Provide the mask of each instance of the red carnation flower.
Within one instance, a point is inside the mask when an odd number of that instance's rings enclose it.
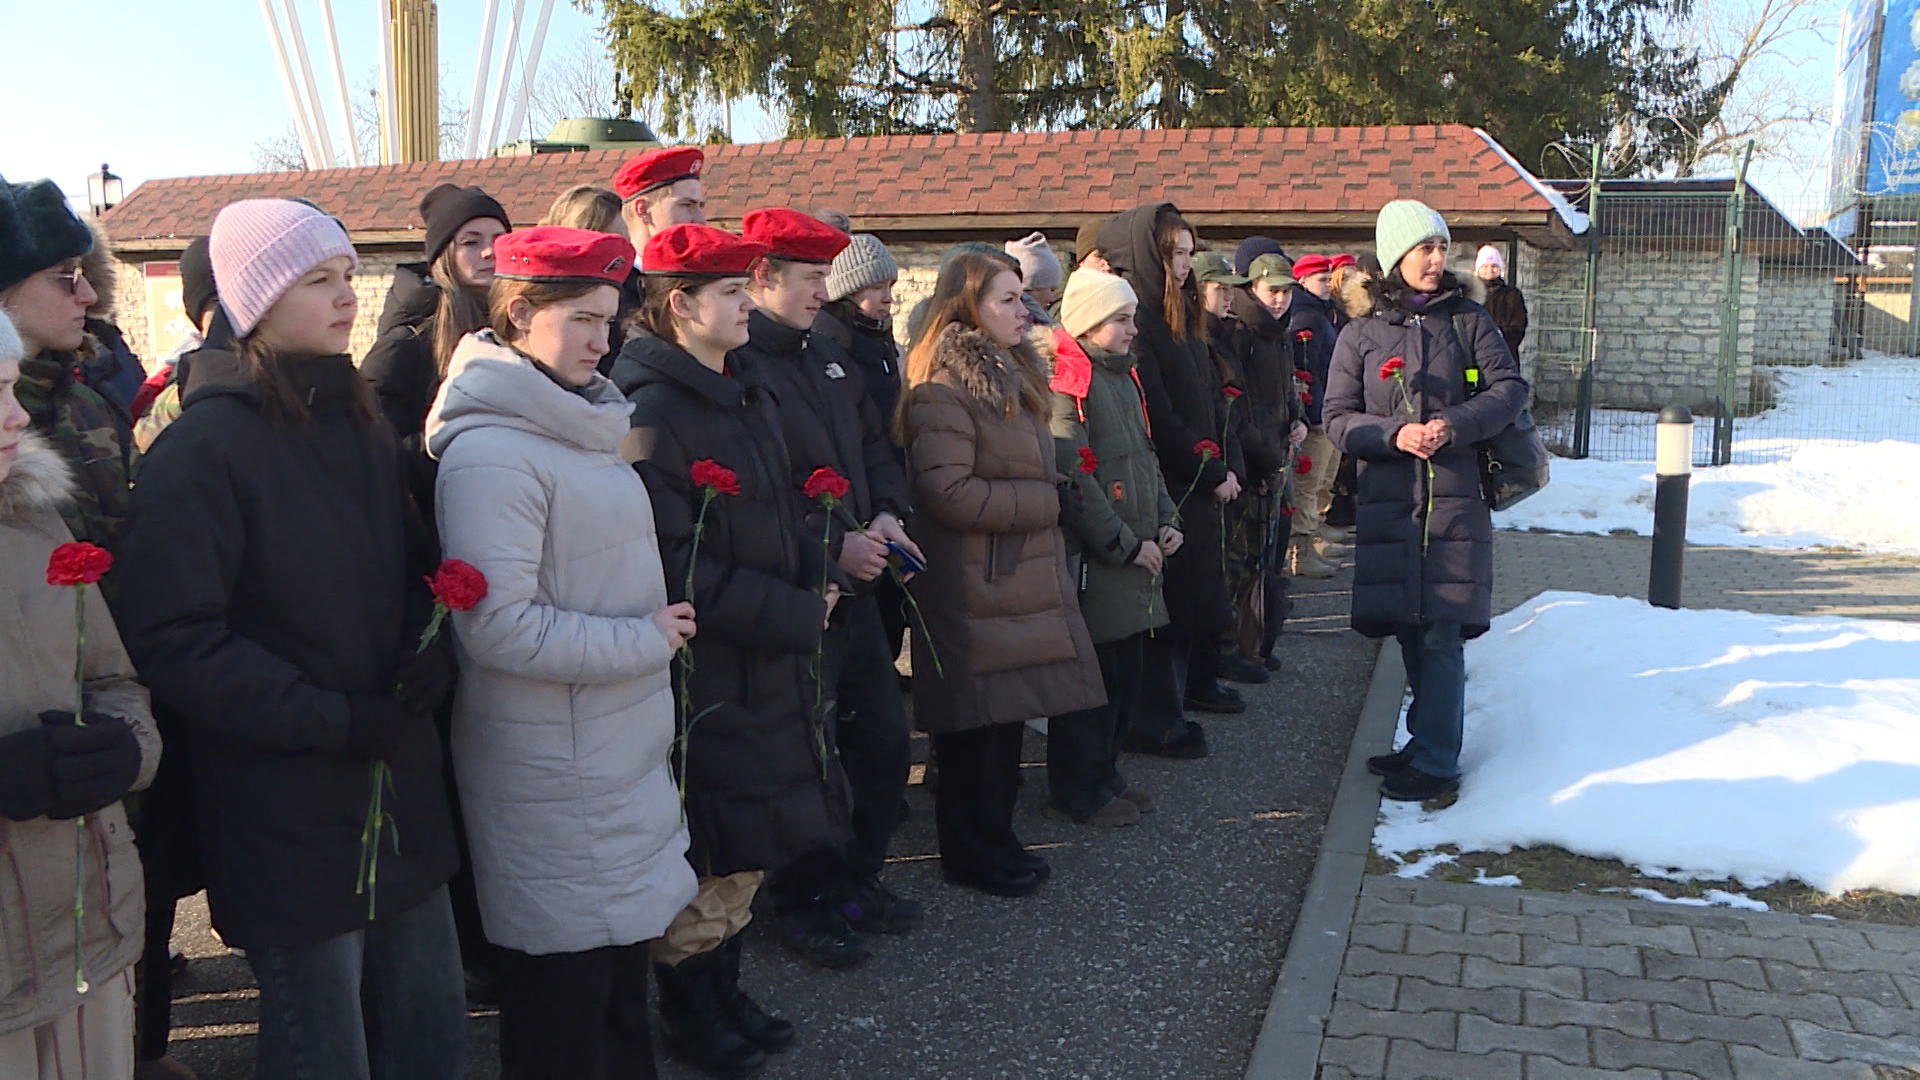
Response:
[[[1079,459],[1079,471],[1083,474],[1091,475],[1096,472],[1098,465],[1097,459],[1090,447],[1083,446],[1077,448]]]
[[[1281,508],[1281,513],[1285,516],[1289,517],[1293,516],[1295,511],[1290,505],[1286,507]]]
[[[483,574],[476,567],[457,559],[445,559],[435,573],[426,579],[432,593],[438,603],[451,611],[469,612],[488,594],[488,584]]]
[[[1221,450],[1218,444],[1211,440],[1203,439],[1196,443],[1193,448],[1193,452],[1201,457],[1203,461],[1213,458],[1221,458]]]
[[[850,482],[831,468],[823,466],[813,471],[803,485],[803,494],[808,498],[822,501],[843,499],[850,490]]]
[[[736,496],[741,494],[736,472],[710,459],[702,459],[691,462],[690,473],[693,484],[698,487],[711,489],[715,493]]]
[[[1383,380],[1391,379],[1400,376],[1406,366],[1402,357],[1394,356],[1383,363],[1379,370],[1379,377]]]
[[[1294,465],[1295,474],[1303,476],[1308,474],[1312,470],[1313,464],[1311,457],[1306,454],[1299,454],[1296,458]]]
[[[1297,340],[1303,343],[1311,342],[1313,338],[1313,332],[1309,329],[1302,329],[1296,333]]]
[[[55,547],[49,559],[46,578],[50,586],[82,586],[95,584],[110,570],[113,560],[111,554],[97,545],[83,542],[68,542]]]
[[[1310,408],[1312,400],[1311,394],[1307,391],[1303,389],[1299,395],[1302,405]]]
[[[1295,376],[1296,380],[1311,385],[1314,380],[1313,373],[1309,370],[1303,369],[1295,370]]]
[[[1229,401],[1235,400],[1243,396],[1243,392],[1240,388],[1230,385],[1222,387],[1222,395]]]

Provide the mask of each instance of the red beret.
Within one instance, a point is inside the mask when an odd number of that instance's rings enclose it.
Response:
[[[686,223],[670,227],[653,235],[643,248],[641,268],[643,273],[719,277],[747,276],[753,263],[768,253],[767,246],[720,229],[698,224]]]
[[[639,195],[682,180],[699,178],[704,164],[704,153],[699,147],[672,147],[652,150],[628,159],[614,176],[614,189],[623,202],[631,200]]]
[[[618,285],[626,279],[633,265],[634,249],[624,237],[585,230],[551,226],[539,226],[501,235],[494,243],[495,276],[510,280],[548,282],[592,282]]]
[[[742,218],[742,233],[747,239],[764,244],[772,257],[799,262],[829,264],[852,241],[848,234],[810,215],[789,209],[780,208],[751,211]]]
[[[1336,270],[1343,267],[1358,266],[1356,257],[1348,253],[1341,253],[1333,256],[1330,262],[1330,269]]]
[[[1327,255],[1310,254],[1301,257],[1293,263],[1293,274],[1297,280],[1313,274],[1330,272],[1332,268],[1332,261]]]

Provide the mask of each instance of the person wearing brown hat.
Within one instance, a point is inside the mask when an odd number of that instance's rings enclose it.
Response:
[[[635,328],[614,368],[635,407],[629,447],[650,494],[671,596],[698,604],[702,624],[682,686],[685,716],[701,718],[684,733],[682,763],[691,849],[701,893],[652,948],[670,1052],[715,1075],[729,1075],[793,1042],[794,1025],[767,1014],[740,989],[743,928],[764,876],[820,849],[839,849],[850,839],[843,772],[814,716],[817,687],[811,666],[846,580],[830,570],[822,538],[803,525],[774,395],[741,347],[748,339],[750,269],[768,250],[763,244],[703,225],[682,224],[655,234],[642,253],[644,295]],[[701,461],[728,471],[713,497]]]
[[[792,469],[791,488],[797,493],[816,468],[831,468],[851,485],[834,515],[813,507],[806,522],[810,532],[825,537],[836,565],[850,580],[852,594],[839,604],[824,652],[825,694],[852,794],[854,841],[840,852],[820,851],[769,880],[781,941],[810,962],[831,968],[857,963],[869,953],[865,933],[900,933],[918,927],[921,905],[893,894],[879,879],[892,833],[898,828],[910,761],[910,729],[875,593],[877,581],[898,572],[896,548],[918,561],[922,552],[901,523],[909,508],[906,480],[883,419],[868,395],[854,360],[826,336],[812,332],[818,312],[827,301],[832,262],[851,242],[847,234],[797,210],[766,209],[745,214],[742,234],[769,247],[769,255],[753,270],[749,343],[739,351],[773,387]]]
[[[622,203],[622,215],[628,239],[642,249],[656,232],[683,223],[706,224],[706,215],[701,177],[705,164],[705,154],[699,147],[660,147],[629,158],[614,175],[612,188]]]

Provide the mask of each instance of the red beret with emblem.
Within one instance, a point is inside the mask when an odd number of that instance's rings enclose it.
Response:
[[[771,256],[789,261],[824,264],[830,264],[838,254],[850,244],[852,238],[848,234],[810,215],[789,209],[779,208],[751,211],[742,218],[742,233],[746,238],[766,245]]]
[[[625,238],[611,234],[553,226],[540,226],[500,235],[493,244],[496,277],[517,281],[602,283],[618,285],[627,278],[634,262],[634,248]]]
[[[1301,257],[1293,263],[1293,274],[1297,280],[1313,274],[1330,272],[1332,268],[1332,260],[1325,255],[1309,254]]]
[[[624,203],[640,195],[683,180],[699,178],[704,164],[704,153],[699,147],[671,147],[652,150],[628,159],[614,176],[614,190]]]
[[[1356,257],[1348,253],[1341,253],[1333,256],[1330,261],[1329,268],[1335,270],[1344,267],[1358,266]]]
[[[685,223],[670,227],[655,234],[647,241],[642,252],[641,272],[645,274],[708,277],[743,277],[748,275],[753,264],[769,252],[767,246],[723,230],[700,224]]]

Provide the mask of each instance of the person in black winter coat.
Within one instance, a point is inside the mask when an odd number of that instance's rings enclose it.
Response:
[[[1099,249],[1140,298],[1135,349],[1155,446],[1168,488],[1179,505],[1185,545],[1166,562],[1165,591],[1173,634],[1185,660],[1184,688],[1188,707],[1214,712],[1237,713],[1246,707],[1239,693],[1218,683],[1219,635],[1233,621],[1220,546],[1226,505],[1239,495],[1245,470],[1237,443],[1225,438],[1223,381],[1208,347],[1191,264],[1195,236],[1172,203],[1138,207],[1109,221],[1100,232]],[[1203,442],[1225,450],[1226,457],[1201,454]]]
[[[425,223],[425,262],[398,265],[377,326],[378,338],[362,361],[361,371],[372,384],[383,414],[406,446],[419,448],[424,421],[446,373],[446,362],[460,338],[488,324],[487,291],[494,277],[493,240],[511,228],[510,218],[498,202],[478,188],[441,184],[423,195],[419,208]]]
[[[652,502],[671,599],[693,601],[701,615],[701,633],[692,643],[685,712],[698,719],[686,736],[684,763],[692,864],[703,881],[780,869],[819,849],[843,846],[850,837],[844,775],[815,709],[817,690],[810,669],[842,587],[829,568],[821,538],[804,530],[790,490],[791,470],[772,395],[748,359],[728,350],[746,341],[746,267],[764,248],[705,226],[681,224],[656,235],[642,258],[647,271],[642,309],[614,370],[635,406],[631,439]],[[740,939],[655,948],[665,1009],[673,992],[712,960],[719,961],[728,995],[738,995]],[[791,1025],[771,1019],[747,1002],[727,1027],[741,1039],[767,1050],[781,1049],[794,1037]],[[684,1021],[669,1031],[702,1060],[725,1060],[731,1051],[723,1034]],[[737,488],[707,499],[693,472],[701,460],[731,470]],[[722,252],[687,264],[671,253],[688,242]],[[692,593],[685,594],[690,560]]]
[[[1485,244],[1477,252],[1474,275],[1485,284],[1486,293],[1484,304],[1514,356],[1518,357],[1529,326],[1528,307],[1522,291],[1507,282],[1504,258],[1497,247]]]
[[[1346,534],[1323,524],[1342,455],[1326,435],[1323,412],[1325,388],[1338,334],[1331,320],[1331,258],[1312,254],[1297,260],[1292,269],[1298,282],[1288,314],[1289,331],[1302,348],[1307,433],[1300,450],[1310,463],[1307,472],[1295,476],[1291,543],[1294,562],[1308,576],[1329,577],[1349,551],[1342,545]]]
[[[1278,670],[1275,648],[1290,606],[1290,584],[1283,565],[1290,521],[1284,513],[1292,456],[1306,434],[1300,395],[1306,388],[1300,374],[1301,343],[1290,333],[1284,316],[1296,291],[1286,258],[1276,253],[1256,257],[1249,267],[1256,275],[1245,288],[1236,289],[1232,301],[1236,316],[1235,351],[1246,378],[1246,397],[1241,405],[1251,426],[1263,432],[1263,438],[1247,446],[1248,483],[1254,488],[1248,514],[1248,528],[1257,532],[1259,562],[1264,576],[1264,608],[1258,652],[1266,670]],[[1249,533],[1248,544],[1256,543],[1255,534]]]
[[[902,522],[910,501],[898,451],[851,357],[813,327],[826,298],[831,261],[851,243],[847,234],[805,214],[787,210],[752,211],[742,220],[746,238],[767,244],[771,254],[754,268],[752,292],[757,308],[749,318],[749,342],[738,354],[766,380],[775,398],[792,470],[790,489],[807,512],[807,531],[827,538],[830,553],[853,587],[828,635],[824,665],[825,696],[852,793],[853,842],[838,852],[823,851],[775,876],[768,889],[780,915],[780,939],[804,958],[822,966],[846,966],[868,954],[860,933],[899,933],[920,924],[920,904],[895,895],[879,881],[888,844],[900,821],[910,762],[910,729],[877,598],[878,582],[889,574],[887,541],[922,559]],[[851,484],[839,513],[829,516],[799,493],[809,474],[830,467]]]
[[[310,207],[284,200],[247,200],[226,207],[213,224],[211,248],[224,306],[239,336],[240,383],[192,389],[178,419],[146,458],[120,563],[117,613],[128,649],[156,701],[183,719],[192,758],[199,837],[214,925],[229,945],[245,950],[260,986],[259,1067],[262,1075],[460,1077],[464,1060],[464,1007],[458,953],[445,884],[457,865],[433,712],[452,688],[453,664],[446,641],[417,651],[431,602],[421,582],[438,560],[401,479],[399,449],[345,351],[356,305],[349,276],[356,256],[338,223]],[[404,843],[383,842],[371,891],[361,888],[362,844],[376,761],[392,771],[384,802]]]
[[[1343,451],[1358,458],[1359,501],[1352,610],[1352,626],[1369,637],[1396,636],[1401,647],[1414,696],[1407,720],[1412,739],[1401,751],[1369,760],[1388,798],[1421,801],[1457,788],[1465,683],[1462,642],[1486,631],[1491,617],[1493,538],[1489,508],[1483,498],[1474,444],[1496,435],[1515,420],[1526,404],[1529,388],[1487,311],[1474,301],[1472,282],[1444,270],[1450,238],[1444,219],[1418,201],[1391,202],[1380,214],[1375,247],[1389,270],[1385,278],[1350,290],[1341,300],[1353,320],[1339,338],[1327,391],[1325,415],[1329,434]]]

